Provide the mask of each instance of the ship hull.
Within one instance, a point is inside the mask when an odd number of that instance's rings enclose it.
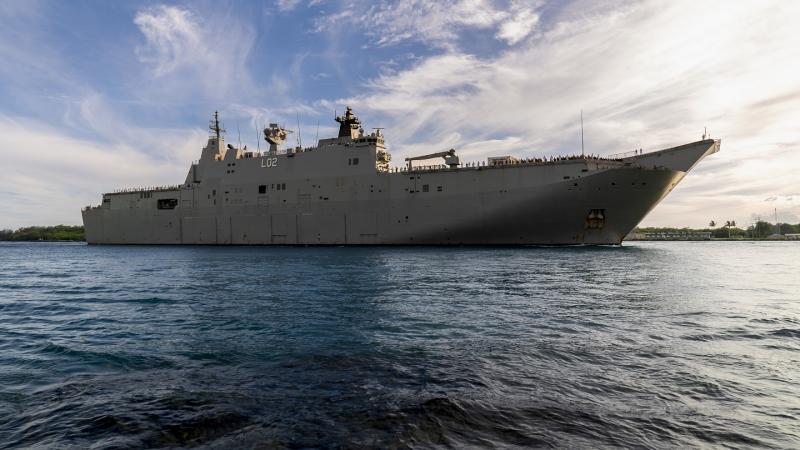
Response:
[[[203,192],[195,188],[158,194],[179,197],[178,207],[166,210],[145,207],[132,199],[127,207],[90,208],[83,211],[87,240],[91,244],[290,245],[619,245],[628,234],[677,184],[700,159],[719,150],[719,141],[701,141],[663,151],[614,160],[577,159],[551,163],[358,175],[330,179],[331,190],[323,192],[309,179],[290,180],[290,189],[271,196],[225,198],[224,206],[198,204]]]

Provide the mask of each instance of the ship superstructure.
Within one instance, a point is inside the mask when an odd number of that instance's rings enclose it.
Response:
[[[172,187],[123,190],[102,195],[102,204],[82,210],[87,240],[90,244],[188,244],[299,245],[434,244],[438,245],[617,244],[664,198],[700,159],[719,150],[720,141],[707,139],[650,153],[635,152],[608,157],[582,156],[520,159],[509,156],[490,157],[486,162],[462,163],[453,149],[407,158],[405,166],[392,168],[381,128],[367,134],[350,107],[335,119],[340,125],[338,137],[318,140],[316,147],[284,147],[289,131],[273,122],[263,131],[269,150],[256,152],[226,144],[217,113],[211,121],[209,138],[198,162],[192,164],[183,183]],[[436,164],[419,166],[425,160]]]

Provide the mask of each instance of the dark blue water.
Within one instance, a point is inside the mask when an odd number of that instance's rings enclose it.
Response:
[[[216,448],[343,447],[655,447],[800,447],[800,243],[698,243],[630,243],[621,248],[282,248],[110,247],[44,243],[0,245],[0,447],[138,447],[207,446]]]

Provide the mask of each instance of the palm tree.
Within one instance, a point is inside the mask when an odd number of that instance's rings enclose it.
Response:
[[[732,237],[731,236],[731,229],[732,227],[736,227],[736,222],[734,221],[726,221],[724,227],[726,227],[728,231],[728,238]]]

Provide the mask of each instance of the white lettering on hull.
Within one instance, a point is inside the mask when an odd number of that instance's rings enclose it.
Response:
[[[268,158],[270,157],[264,158],[262,156],[261,162],[261,166],[262,168],[266,168],[277,167],[277,163],[278,161],[276,157]]]

